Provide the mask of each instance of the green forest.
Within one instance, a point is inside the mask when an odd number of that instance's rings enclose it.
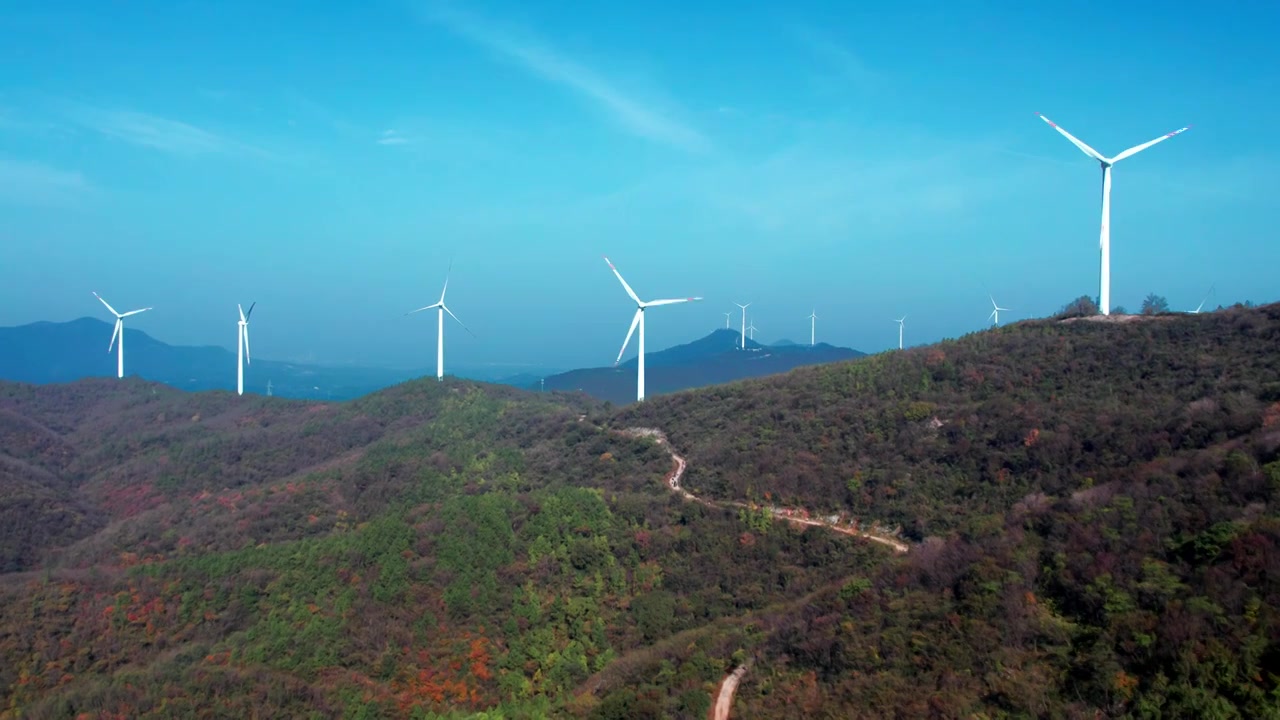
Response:
[[[535,393],[453,379],[413,381],[343,404],[183,391],[135,379],[98,379],[42,387],[0,383],[0,718],[312,717],[317,718],[706,718],[726,673],[746,666],[730,716],[785,718],[1280,718],[1280,304],[1199,314],[1025,321],[933,345],[655,398],[620,409],[570,393]],[[909,551],[763,513],[772,506],[894,529]],[[688,463],[681,485],[709,503],[690,501],[667,486],[675,465],[669,450],[634,428],[657,428]]]

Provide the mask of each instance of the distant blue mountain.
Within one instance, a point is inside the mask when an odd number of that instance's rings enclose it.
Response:
[[[646,396],[655,395],[784,372],[800,366],[854,359],[866,355],[860,351],[820,343],[812,347],[799,345],[767,346],[747,338],[745,351],[738,349],[741,339],[741,332],[723,328],[693,342],[646,354]],[[578,391],[619,404],[635,401],[637,360],[633,358],[617,366],[574,370],[545,378],[545,390]]]
[[[68,382],[87,377],[115,376],[116,354],[107,352],[113,324],[87,317],[67,322],[40,322],[14,327],[0,327],[0,379],[37,384]],[[434,367],[418,370],[329,366],[256,359],[246,369],[246,392],[265,394],[270,380],[273,394],[285,397],[339,400],[353,398],[417,377],[434,374]],[[143,331],[125,328],[126,373],[191,391],[235,389],[235,353],[218,346],[175,346],[158,341]],[[488,382],[504,382],[511,368],[474,368],[470,373],[460,366],[457,373]],[[525,385],[537,379],[536,373],[517,376],[511,384]]]

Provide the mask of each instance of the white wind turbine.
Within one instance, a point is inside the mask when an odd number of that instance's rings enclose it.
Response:
[[[811,348],[815,345],[816,316],[816,310],[815,308],[809,317],[811,321]]]
[[[994,319],[994,325],[999,325],[999,317],[998,313],[1002,310],[1007,311],[1011,311],[1011,309],[998,306],[994,300],[993,296],[989,295],[993,306],[993,312],[990,314],[988,319]]]
[[[99,299],[116,318],[114,330],[108,352],[118,343],[118,378],[124,378],[124,350],[123,319],[152,309],[151,307],[144,308],[123,313],[118,312],[94,291],[93,295]]]
[[[444,342],[443,317],[446,312],[458,322],[461,327],[474,337],[474,333],[467,328],[445,304],[445,297],[451,271],[451,263],[446,278],[440,300],[436,303],[409,312],[405,315],[410,315],[424,310],[437,309],[438,313],[437,373],[437,380],[442,382],[444,371]]]
[[[639,326],[638,354],[637,401],[643,401],[645,392],[645,327],[644,314],[646,309],[654,306],[667,305],[702,300],[698,297],[641,301],[609,259],[605,255],[604,259],[619,280],[627,294],[637,305],[637,310],[618,356],[615,362],[615,367],[620,361],[632,336]]]
[[[243,395],[244,373],[244,365],[251,362],[248,331],[248,321],[257,302],[253,302],[246,314],[241,305],[237,305],[239,313],[238,330],[238,353],[237,376],[237,395]]]
[[[726,323],[725,327],[727,330],[730,326],[730,322],[731,312],[726,312],[722,314],[724,314],[726,318]]]
[[[745,309],[751,304],[750,302],[746,304],[733,303],[740,308],[742,312],[741,337],[741,345],[740,349],[744,350],[746,349],[747,329],[747,324],[745,314]]]
[[[1102,214],[1100,236],[1100,278],[1099,309],[1102,315],[1110,315],[1110,213],[1111,169],[1114,164],[1166,139],[1185,132],[1190,126],[1184,127],[1147,142],[1128,149],[1111,158],[1107,158],[1073,136],[1040,113],[1035,113],[1042,119],[1065,137],[1088,156],[1099,162],[1103,171],[1102,190]]]
[[[899,350],[903,350],[903,342],[904,324],[906,316],[905,314],[903,317],[894,321],[898,323],[900,327],[899,330]]]
[[[1212,285],[1211,287],[1195,310],[1191,311],[1191,314],[1199,314],[1208,298],[1213,294],[1214,288]]]
[[[749,338],[754,341],[754,332],[759,331],[754,325],[754,321],[753,319],[748,323],[747,331],[750,333]]]

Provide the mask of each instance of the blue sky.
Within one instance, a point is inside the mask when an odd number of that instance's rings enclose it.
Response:
[[[170,343],[235,345],[235,303],[258,301],[253,324],[255,355],[275,359],[433,366],[435,316],[402,314],[435,301],[452,257],[449,305],[478,337],[446,327],[449,362],[579,366],[611,363],[635,310],[600,256],[607,253],[642,298],[704,296],[702,303],[654,309],[646,322],[651,350],[690,340],[722,325],[733,302],[748,302],[761,340],[807,339],[809,312],[817,309],[819,339],[872,352],[897,344],[896,317],[906,313],[908,345],[984,328],[992,291],[1011,319],[1051,313],[1074,296],[1097,293],[1098,167],[1033,115],[1040,111],[1108,156],[1189,123],[1193,129],[1115,166],[1113,196],[1113,302],[1134,309],[1151,290],[1188,310],[1215,284],[1217,302],[1275,301],[1280,249],[1275,237],[1280,56],[1269,30],[1280,26],[1280,5],[1164,3],[1157,14],[1104,2],[752,3],[411,2],[188,2],[115,4],[16,0],[0,26],[0,325],[105,315],[89,292],[96,289],[119,309],[155,306],[130,325]]]

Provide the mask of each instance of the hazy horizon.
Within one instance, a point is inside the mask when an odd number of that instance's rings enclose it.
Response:
[[[125,8],[68,0],[8,10],[0,37],[0,235],[8,250],[0,270],[0,325],[111,317],[90,292],[95,290],[120,311],[152,306],[125,324],[169,344],[235,347],[235,304],[258,302],[251,324],[254,357],[331,365],[435,367],[436,314],[406,312],[435,302],[452,261],[447,304],[477,337],[446,317],[446,366],[597,367],[613,363],[635,308],[600,256],[607,254],[642,299],[703,296],[704,301],[648,311],[646,345],[652,352],[703,337],[749,300],[759,342],[809,341],[809,312],[817,310],[817,340],[870,353],[897,346],[897,318],[907,314],[905,342],[913,346],[989,327],[990,292],[1000,304],[1002,323],[1051,314],[1074,297],[1097,295],[1100,174],[1096,165],[1033,114],[1039,111],[1107,156],[1189,124],[1192,130],[1115,165],[1112,201],[1112,299],[1132,313],[1150,291],[1189,311],[1216,285],[1206,307],[1276,300],[1272,270],[1280,261],[1269,192],[1280,175],[1280,141],[1271,130],[1280,53],[1269,41],[1280,7],[1181,6],[1157,15],[1093,1],[1070,6],[997,4],[976,12],[943,3],[865,10],[834,2],[617,6],[387,1],[363,6],[316,4],[299,10],[239,1]]]

